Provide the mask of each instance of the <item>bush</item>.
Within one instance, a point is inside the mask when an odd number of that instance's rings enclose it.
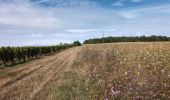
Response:
[[[78,41],[74,41],[73,44],[75,46],[81,46],[81,43]]]

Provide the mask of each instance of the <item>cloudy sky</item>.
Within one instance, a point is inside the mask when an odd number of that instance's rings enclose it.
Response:
[[[61,42],[71,42],[75,40],[83,41],[86,39],[98,37],[102,37],[102,33],[105,33],[105,36],[129,36],[152,35],[163,35],[170,36],[170,0],[0,0],[0,46],[13,46],[36,45],[50,45],[57,44]]]

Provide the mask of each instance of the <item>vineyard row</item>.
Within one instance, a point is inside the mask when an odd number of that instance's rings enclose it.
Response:
[[[0,62],[4,64],[6,66],[8,64],[13,65],[18,62],[20,63],[21,62],[25,62],[25,61],[30,59],[37,58],[37,57],[49,54],[58,52],[62,50],[70,48],[76,46],[72,44],[63,44],[65,45],[49,46],[33,47],[1,47],[0,50]]]

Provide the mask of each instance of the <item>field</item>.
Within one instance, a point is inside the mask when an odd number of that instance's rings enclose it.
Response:
[[[84,45],[80,47],[75,47],[50,56],[45,56],[39,59],[34,60],[21,64],[16,65],[12,67],[7,67],[0,69],[0,100],[169,100],[170,98],[170,42],[156,42],[152,43],[142,42],[137,42],[135,43],[131,42],[129,43],[121,43],[99,44],[94,44]]]

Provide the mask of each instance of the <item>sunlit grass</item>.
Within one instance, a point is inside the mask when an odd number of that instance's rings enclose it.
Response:
[[[82,89],[86,98],[84,98],[81,94],[78,98],[92,100],[113,100],[111,99],[125,100],[129,99],[130,100],[139,99],[148,100],[159,99],[166,100],[170,99],[170,43],[119,43],[117,44],[112,44],[90,45],[86,45],[82,47],[82,49],[78,55],[77,61],[75,63],[73,69],[77,77],[75,78],[71,78],[72,74],[68,79],[72,79],[73,84],[76,85],[71,88],[77,88],[77,95],[83,92],[78,93]],[[79,84],[85,84],[83,85],[77,85]]]

